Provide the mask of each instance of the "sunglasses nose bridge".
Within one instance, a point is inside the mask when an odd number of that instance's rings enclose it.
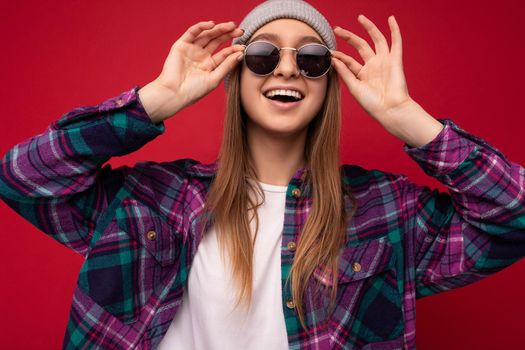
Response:
[[[283,74],[282,70],[285,69],[287,73],[289,71],[288,66],[288,64],[290,64],[294,73],[290,73],[294,75],[299,75],[299,70],[296,59],[297,49],[293,47],[283,47],[279,49],[279,61],[276,68],[274,69],[274,73],[280,74],[279,73],[280,71],[282,75]],[[284,58],[284,54],[283,50],[289,50],[291,55],[287,58]],[[287,62],[283,65],[283,58]]]
[[[292,47],[283,47],[279,49],[280,58],[282,58],[282,50],[288,50],[292,51],[291,53],[294,60],[296,59],[296,55],[298,51],[296,48]]]

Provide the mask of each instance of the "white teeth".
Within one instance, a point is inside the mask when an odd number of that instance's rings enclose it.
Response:
[[[293,97],[298,100],[302,99],[303,96],[302,96],[300,92],[293,90],[288,90],[279,89],[275,90],[271,90],[265,93],[265,96],[269,98],[279,95],[282,96],[289,96]]]

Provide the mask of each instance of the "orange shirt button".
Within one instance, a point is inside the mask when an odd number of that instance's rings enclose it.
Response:
[[[151,241],[155,240],[156,238],[156,232],[152,230],[151,230],[147,232],[147,239]]]

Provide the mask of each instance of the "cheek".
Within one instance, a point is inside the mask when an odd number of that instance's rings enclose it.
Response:
[[[327,79],[323,79],[323,81],[318,83],[320,83],[321,84],[317,84],[310,89],[311,92],[314,97],[312,100],[313,107],[317,110],[319,110],[322,106],[324,102],[326,97],[328,84]]]

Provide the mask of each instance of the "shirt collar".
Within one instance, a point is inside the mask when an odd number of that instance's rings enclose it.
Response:
[[[198,163],[190,167],[187,172],[191,176],[199,178],[210,178],[214,177],[217,171],[218,167],[218,160],[215,160],[214,162],[206,164]],[[304,182],[306,178],[307,174],[307,168],[303,166],[303,167],[298,168],[292,177],[290,183],[296,184]]]
[[[200,163],[198,163],[190,167],[189,168],[187,172],[190,175],[194,177],[201,178],[209,178],[214,177],[217,171],[218,167],[218,160],[215,160],[214,162],[206,164]]]

